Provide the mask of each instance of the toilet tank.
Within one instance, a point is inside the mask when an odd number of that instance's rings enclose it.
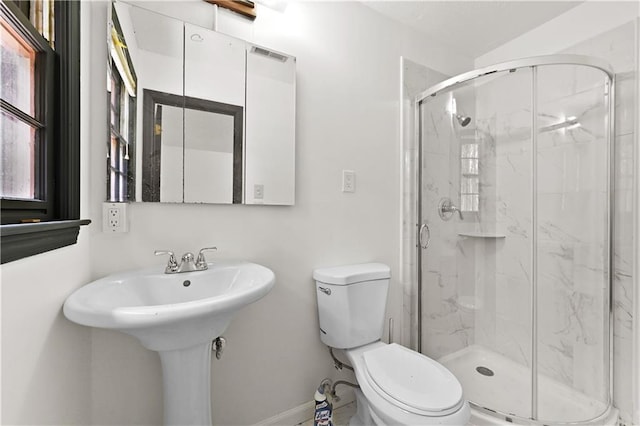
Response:
[[[313,275],[315,282],[320,328],[320,338],[327,346],[340,349],[346,349],[361,346],[381,339],[384,328],[385,311],[390,277],[390,268],[386,265],[379,263],[367,263],[318,269],[314,270]]]

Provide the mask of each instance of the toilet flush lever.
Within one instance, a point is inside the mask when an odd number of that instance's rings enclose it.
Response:
[[[222,356],[223,351],[226,345],[226,340],[224,337],[220,336],[218,337],[212,341],[212,351],[215,355],[216,359],[220,360]]]
[[[319,290],[323,293],[327,295],[331,295],[331,289],[323,287],[318,287]]]

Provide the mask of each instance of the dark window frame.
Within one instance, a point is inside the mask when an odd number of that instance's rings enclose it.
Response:
[[[107,147],[109,154],[107,160],[107,202],[128,202],[134,200],[135,192],[135,174],[136,114],[136,100],[128,95],[123,81],[112,61],[109,71],[111,90],[107,95],[109,131]],[[121,116],[124,106],[128,109],[128,120],[124,123]],[[127,126],[126,132],[127,138],[123,136],[122,124]],[[129,159],[125,158],[128,153]]]
[[[80,1],[56,1],[55,6],[56,23],[55,28],[56,45],[52,72],[47,72],[47,77],[52,79],[52,86],[39,90],[46,90],[46,105],[50,129],[53,133],[46,155],[46,165],[40,165],[48,175],[47,181],[46,198],[48,205],[45,213],[34,214],[38,209],[36,204],[24,205],[32,201],[2,199],[2,226],[0,224],[1,264],[77,243],[80,226],[89,224],[90,220],[80,220],[80,16]],[[16,3],[10,0],[0,2],[0,13],[22,34],[31,33],[35,30]],[[40,223],[19,223],[30,219],[37,219]],[[25,211],[22,216],[16,214],[21,208]]]
[[[124,80],[118,69],[113,58],[109,54],[110,58],[108,70],[110,89],[108,93],[108,116],[109,130],[107,140],[107,150],[109,154],[106,162],[107,170],[107,180],[106,197],[108,202],[124,202],[135,201],[135,183],[137,109],[137,99],[128,94]],[[114,5],[112,3],[112,24],[119,39],[126,46],[127,42],[120,24]],[[134,83],[137,87],[137,75],[127,47],[122,49]],[[126,123],[121,119],[122,110],[125,106],[128,110],[128,119]],[[127,126],[126,130],[122,128],[123,124]]]

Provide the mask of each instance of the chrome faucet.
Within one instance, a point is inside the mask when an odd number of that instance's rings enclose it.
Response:
[[[208,269],[208,265],[204,256],[204,251],[214,251],[218,249],[215,247],[207,247],[201,249],[198,254],[197,258],[190,252],[188,252],[183,255],[179,264],[176,259],[175,255],[172,251],[164,250],[157,250],[153,253],[157,256],[160,255],[169,255],[168,263],[165,269],[165,274],[170,274],[186,272],[200,271]]]
[[[440,202],[438,212],[441,218],[446,221],[450,219],[453,214],[457,212],[459,216],[460,220],[464,220],[464,218],[461,210],[456,206],[453,203],[450,198],[443,198]]]

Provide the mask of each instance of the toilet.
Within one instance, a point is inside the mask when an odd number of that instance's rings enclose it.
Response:
[[[388,344],[381,341],[384,327],[385,310],[390,279],[390,267],[379,262],[317,269],[312,273],[316,284],[321,341],[330,347],[343,350],[354,370],[359,387],[356,391],[357,412],[350,420],[350,426],[369,425],[466,425],[470,418],[469,403],[464,400],[461,385],[454,375],[442,365],[426,356],[394,343]]]

